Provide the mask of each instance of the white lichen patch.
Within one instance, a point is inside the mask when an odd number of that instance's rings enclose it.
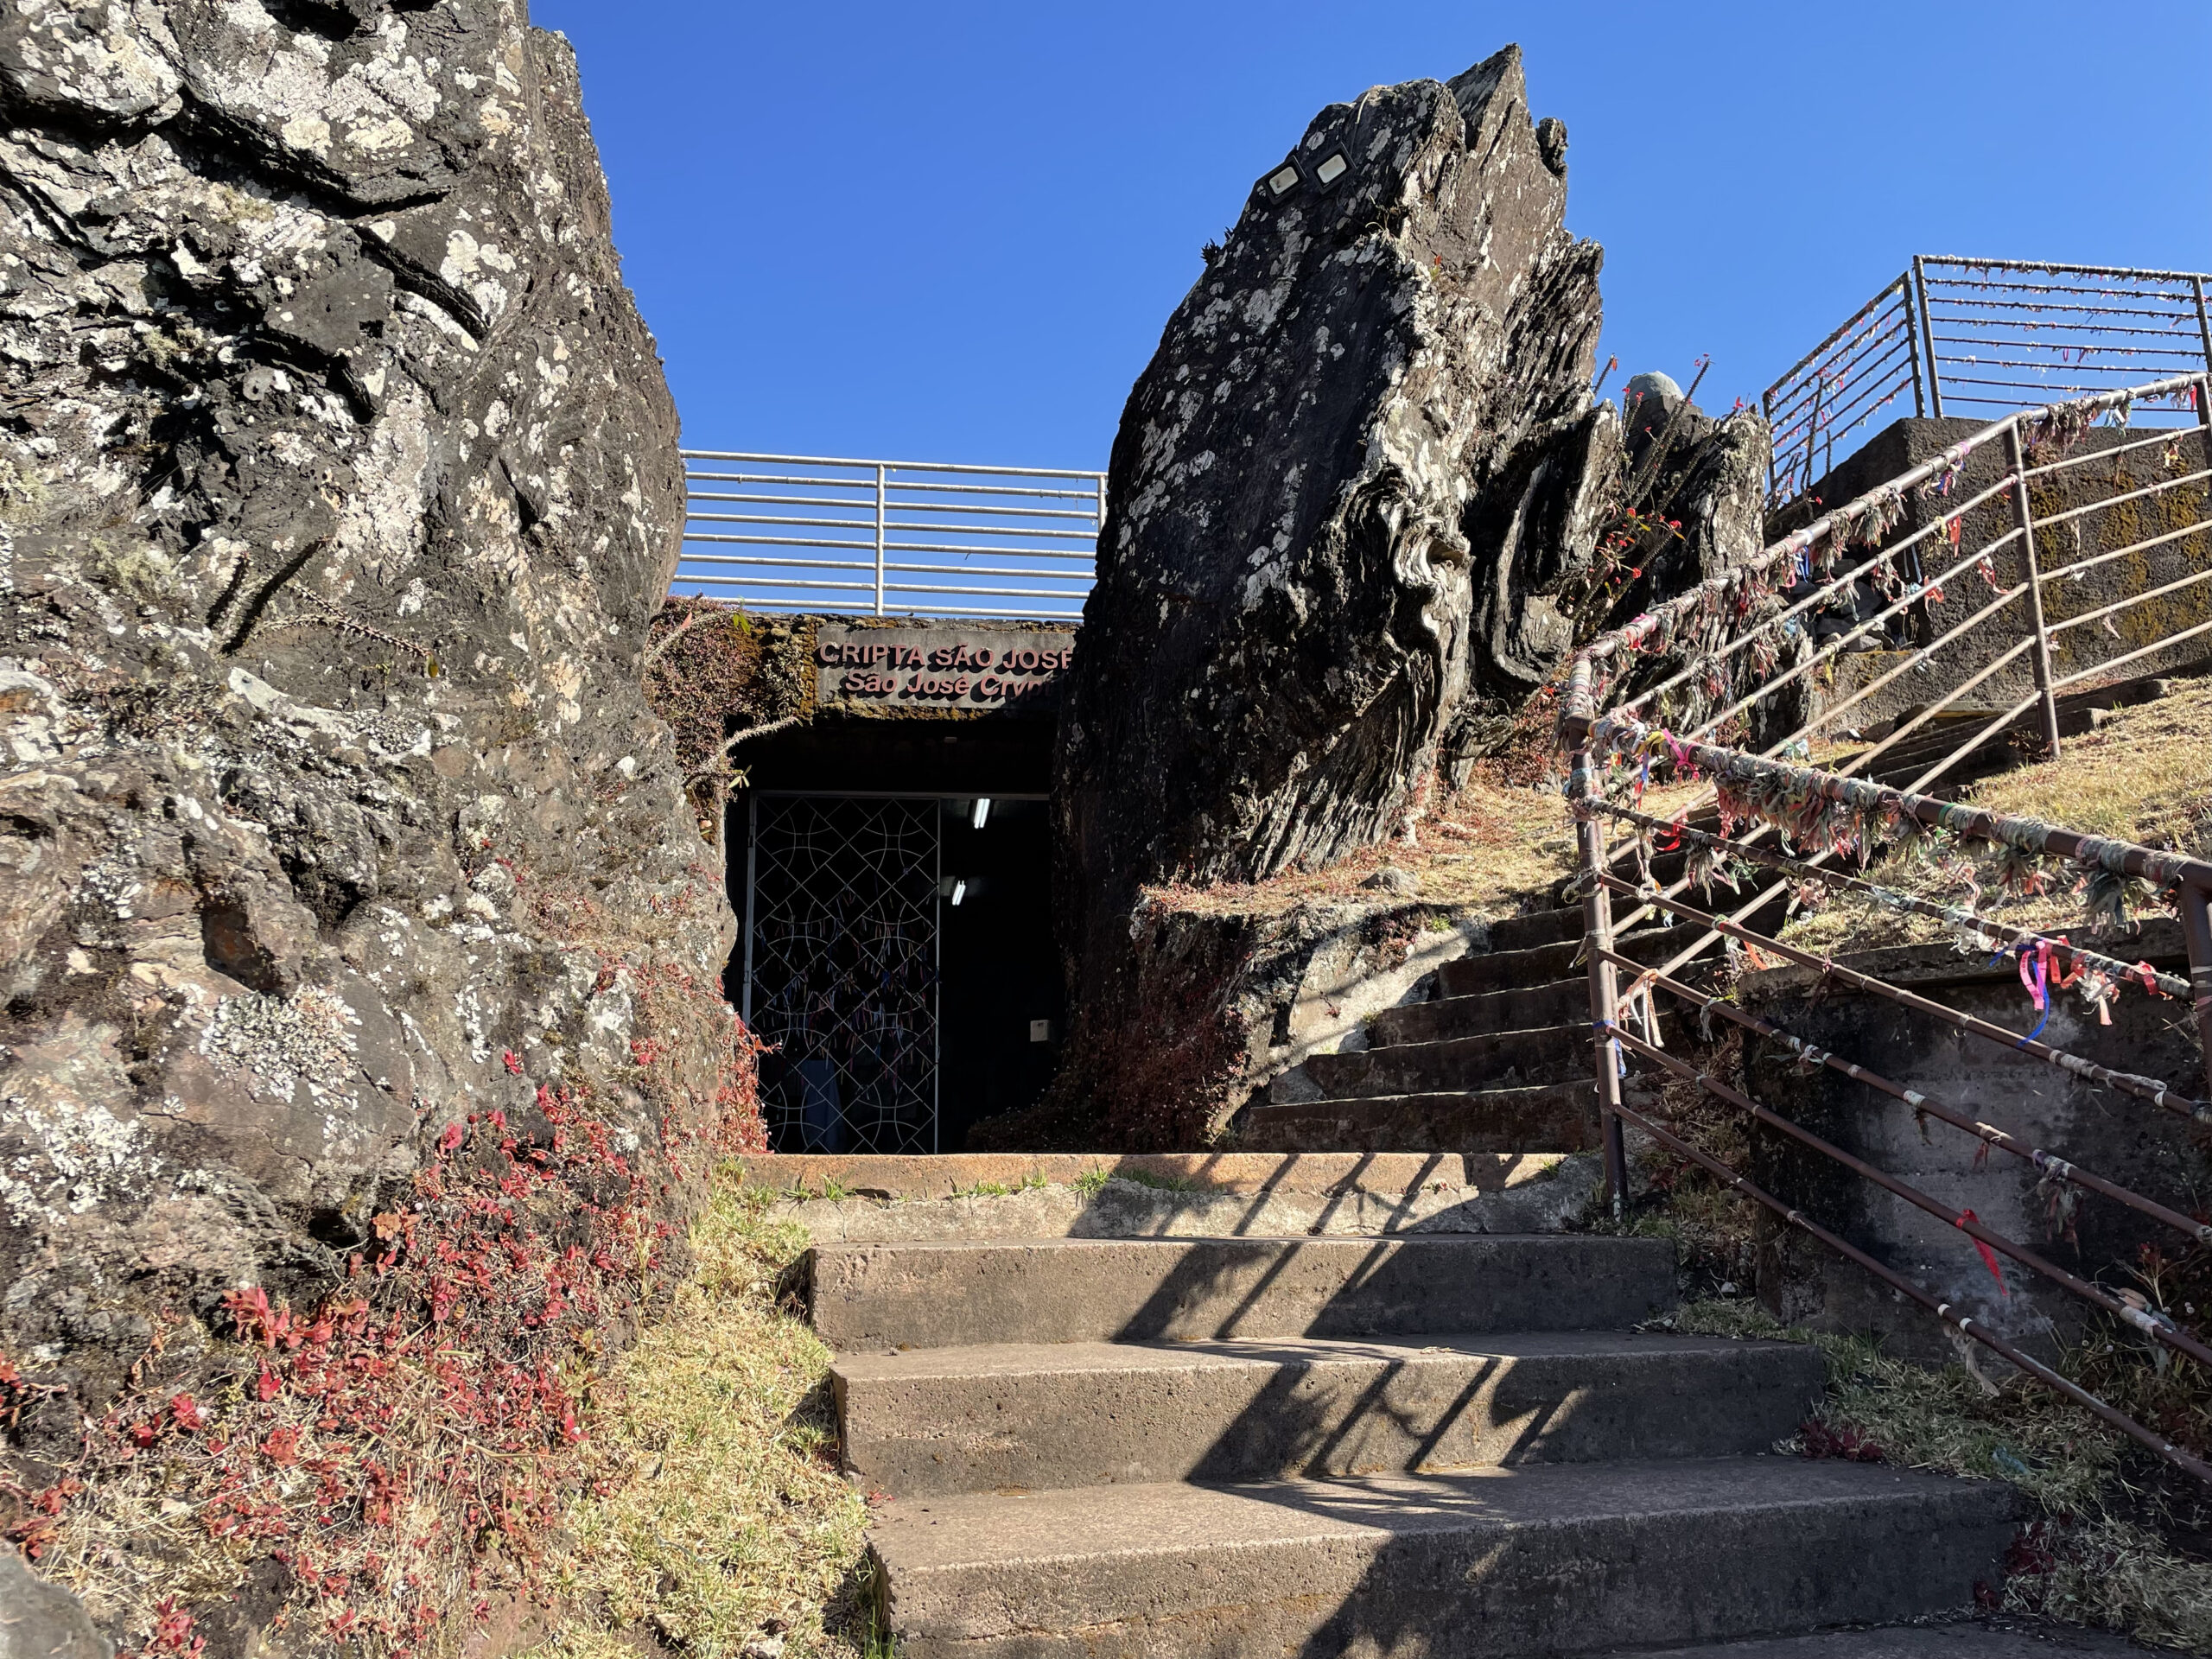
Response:
[[[0,1116],[30,1149],[11,1159],[0,1175],[0,1202],[13,1225],[50,1224],[58,1211],[80,1215],[103,1202],[122,1195],[146,1169],[145,1133],[141,1125],[118,1117],[98,1101],[49,1093],[34,1100],[11,1095],[0,1101]]]
[[[317,1103],[326,1103],[351,1093],[356,1046],[353,1031],[361,1021],[339,996],[325,988],[308,984],[285,997],[247,993],[221,1000],[197,1047],[202,1055],[257,1078],[257,1092],[293,1097],[302,1084]]]

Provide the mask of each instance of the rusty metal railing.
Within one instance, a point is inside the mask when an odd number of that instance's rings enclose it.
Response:
[[[1624,1125],[1700,1167],[2176,1465],[2212,1483],[2212,1466],[2091,1394],[1687,1139],[1651,1106],[1627,1104],[1620,1084],[1629,1059],[1673,1077],[1962,1233],[1979,1249],[2005,1257],[2170,1352],[2212,1366],[2212,1351],[2168,1314],[2124,1299],[1812,1131],[1665,1045],[1655,996],[1781,1044],[1802,1066],[1831,1069],[2039,1170],[2044,1179],[2125,1208],[2196,1243],[2212,1242],[2212,1227],[1984,1121],[1962,1103],[1931,1097],[1751,1014],[1684,970],[1713,947],[1751,948],[2165,1113],[2212,1125],[2212,862],[1991,811],[1927,792],[1993,738],[2017,730],[2054,755],[2061,746],[2060,697],[2212,632],[2212,606],[2197,622],[2153,611],[2131,643],[2061,662],[2073,638],[2212,587],[2212,373],[2202,370],[2009,415],[1579,652],[1561,690],[1560,742],[1573,753],[1567,791],[1578,823],[1595,1066],[1607,1187],[1617,1209],[1630,1197]],[[2050,995],[2077,981],[2101,1008],[2124,992],[2185,999],[2205,1064],[2204,1089],[2107,1066],[2042,1038],[1966,1013],[1783,939],[1770,917],[1793,887],[1815,883],[1933,918],[2051,975]],[[2171,903],[2182,925],[2189,980],[1836,868],[1884,840],[1911,841],[1931,832],[2001,849],[2025,870],[2052,861],[2118,903],[2131,883]],[[1942,690],[1912,681],[1919,702],[1861,747],[1811,764],[1842,718],[1907,678],[1950,677]],[[1899,747],[2009,668],[2031,685],[1967,716],[1968,737],[1933,757]],[[1908,620],[1918,635],[1851,687],[1831,682],[1808,717],[1788,721],[1776,710]],[[1726,864],[1777,877],[1741,905],[1697,906],[1683,896],[1703,878],[1708,896]],[[1689,941],[1657,963],[1621,950],[1619,931],[1651,918],[1682,928]],[[2123,577],[2120,595],[2053,614],[2045,600],[2095,573]],[[2123,424],[2153,399],[2195,421],[2196,431],[2139,434]],[[1695,787],[1671,819],[1641,810],[1653,776]],[[1956,623],[1942,624],[1943,586],[1980,579],[1987,597]],[[1649,853],[1687,849],[1696,855],[1671,882],[1651,874]],[[1687,822],[1710,806],[1715,828]],[[1894,778],[1869,775],[1888,756]]]
[[[1769,489],[1775,505],[1804,493],[1869,435],[1878,416],[1908,401],[1915,416],[1985,415],[2212,369],[2212,315],[2208,315],[2206,273],[1916,255],[1910,266],[1765,391],[1761,405],[1775,433]]]

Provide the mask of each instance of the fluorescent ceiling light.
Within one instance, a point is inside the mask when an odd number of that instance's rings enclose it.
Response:
[[[978,798],[975,802],[971,821],[972,828],[980,830],[985,827],[992,804],[990,798]]]
[[[956,878],[953,883],[950,897],[951,905],[957,907],[961,904],[966,892],[968,884],[965,879]]]

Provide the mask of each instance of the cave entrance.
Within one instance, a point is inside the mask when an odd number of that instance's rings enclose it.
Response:
[[[741,821],[745,899],[740,1004],[749,1027],[777,1052],[761,1058],[761,1100],[772,1147],[781,1152],[924,1154],[959,1150],[972,1122],[1033,1104],[1051,1077],[1062,1019],[1060,977],[1050,934],[1048,819],[1041,795],[961,797],[750,791]]]

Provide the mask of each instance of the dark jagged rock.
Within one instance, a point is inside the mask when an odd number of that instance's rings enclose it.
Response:
[[[1616,620],[1690,587],[1753,555],[1763,546],[1771,435],[1758,413],[1740,409],[1716,421],[1659,376],[1640,376],[1631,382],[1627,412],[1622,511],[1635,513],[1646,525],[1630,550],[1628,563],[1643,575],[1627,587],[1614,611]],[[1649,396],[1638,395],[1645,382],[1658,382]]]
[[[1531,123],[1517,48],[1509,48],[1455,79],[1378,88],[1320,112],[1283,166],[1270,171],[1173,317],[1127,405],[1111,457],[1110,510],[1064,716],[1056,771],[1061,918],[1078,1007],[1070,1075],[1092,1080],[1141,1014],[1134,913],[1147,883],[1251,881],[1373,843],[1403,824],[1434,772],[1459,771],[1491,718],[1516,705],[1572,646],[1572,621],[1549,596],[1590,562],[1620,468],[1618,421],[1590,397],[1601,251],[1565,231],[1564,130]]]
[[[77,1599],[60,1587],[38,1580],[14,1549],[0,1544],[0,1659],[112,1659],[113,1644],[96,1630]]]
[[[1564,231],[1565,177],[1546,158],[1527,111],[1518,50],[1510,48],[1456,79],[1379,88],[1318,115],[1294,153],[1298,181],[1279,198],[1262,180],[1228,242],[1177,310],[1126,408],[1111,459],[1111,507],[1069,696],[1057,774],[1073,894],[1121,911],[1142,881],[1260,880],[1299,860],[1326,860],[1387,832],[1435,761],[1469,681],[1518,680],[1566,645],[1520,601],[1587,547],[1618,432],[1589,398],[1601,252]]]
[[[639,654],[676,560],[683,507],[675,410],[611,245],[606,193],[566,41],[530,28],[517,0],[239,0],[220,6],[135,0],[110,7],[8,7],[0,29],[0,1352],[44,1394],[18,1430],[27,1454],[73,1456],[81,1414],[97,1414],[166,1319],[215,1326],[217,1296],[248,1284],[312,1308],[452,1124],[505,1110],[527,1147],[537,1084],[590,1084],[593,1114],[680,1212],[683,1189],[660,1160],[730,1059],[715,995],[733,929],[715,851],[699,839],[669,741],[638,688]],[[677,980],[702,998],[693,1027],[646,1030],[647,988]]]

